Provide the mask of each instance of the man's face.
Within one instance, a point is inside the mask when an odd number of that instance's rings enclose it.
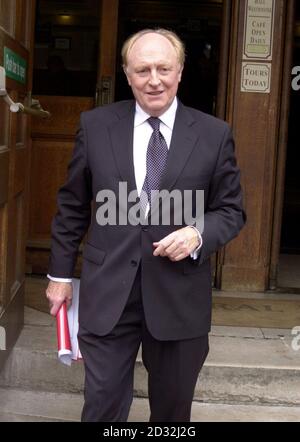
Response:
[[[178,85],[181,79],[182,69],[183,69],[178,60],[177,54],[174,48],[167,38],[161,35],[153,33],[149,33],[142,36],[136,41],[129,52],[125,72],[128,82],[131,87],[136,100],[144,111],[152,116],[160,116],[168,109],[177,93]]]

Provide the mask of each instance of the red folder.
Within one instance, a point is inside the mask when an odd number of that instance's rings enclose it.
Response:
[[[73,290],[72,304],[68,310],[65,302],[62,304],[56,316],[57,324],[58,357],[61,362],[67,365],[71,365],[73,359],[75,361],[82,359],[78,343],[77,335],[79,326],[78,321],[79,295],[80,280],[75,278],[72,280]]]
[[[71,344],[69,327],[68,320],[66,303],[64,302],[61,306],[58,312],[56,317],[57,321],[57,336],[58,352],[58,356],[61,360],[65,358],[66,355],[72,356],[72,349]]]

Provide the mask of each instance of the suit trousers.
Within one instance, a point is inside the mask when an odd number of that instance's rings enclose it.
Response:
[[[141,272],[139,268],[126,305],[118,322],[111,332],[104,336],[95,335],[79,326],[78,339],[84,362],[85,370],[84,406],[82,413],[82,421],[89,422],[126,422],[128,417],[133,398],[133,387],[135,360],[141,343],[142,346],[142,359],[148,374],[148,390],[150,410],[150,422],[186,422],[190,421],[192,401],[197,378],[208,353],[208,335],[202,336],[192,339],[169,341],[163,341],[155,339],[148,330],[144,315],[141,291]]]

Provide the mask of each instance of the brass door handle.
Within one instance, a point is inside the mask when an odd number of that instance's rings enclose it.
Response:
[[[42,118],[50,118],[51,114],[43,109],[37,100],[31,100],[31,94],[29,94],[30,100],[30,105],[28,106],[21,103],[17,103],[12,100],[8,93],[6,89],[6,73],[4,68],[0,65],[0,95],[8,105],[10,107],[10,111],[14,113],[18,113],[20,112]]]

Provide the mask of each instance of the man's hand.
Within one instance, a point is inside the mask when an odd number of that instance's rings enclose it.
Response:
[[[62,305],[65,300],[68,308],[71,304],[72,300],[72,283],[66,282],[58,282],[50,281],[46,290],[46,296],[49,301],[50,313],[52,316],[56,316],[61,305]]]
[[[188,226],[171,233],[158,242],[154,242],[153,245],[155,248],[153,255],[156,256],[168,257],[172,261],[179,261],[189,256],[199,245],[199,238],[197,232],[193,228]]]

